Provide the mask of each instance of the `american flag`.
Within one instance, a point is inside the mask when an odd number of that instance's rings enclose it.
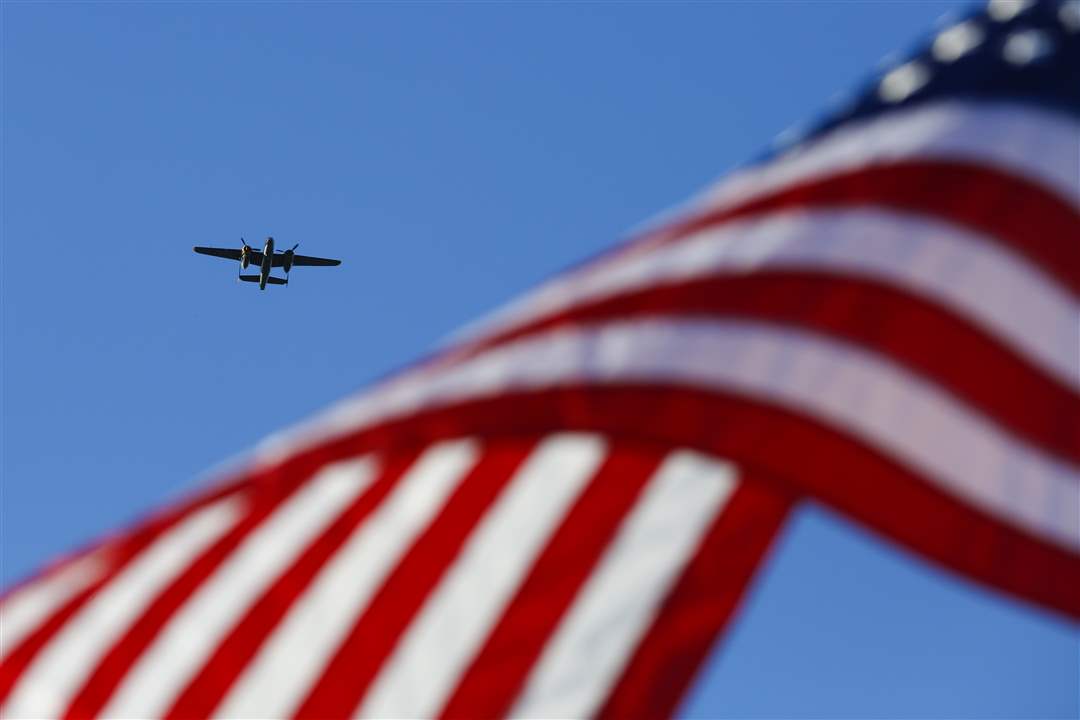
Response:
[[[0,611],[0,710],[4,717],[495,717],[663,716],[672,712],[792,507],[810,498],[822,502],[955,572],[1072,619],[1080,614],[1080,3],[1004,0],[953,22],[872,80],[847,104],[618,248],[556,278],[472,327],[446,349],[265,443],[248,468],[48,567],[4,595]]]

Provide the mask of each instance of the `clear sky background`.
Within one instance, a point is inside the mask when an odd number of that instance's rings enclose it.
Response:
[[[630,228],[756,155],[781,131],[822,111],[832,96],[863,81],[885,54],[906,48],[957,3],[901,1],[674,4],[2,3],[2,478],[0,583],[8,586],[44,562],[180,494],[210,467],[432,348],[445,335],[574,261],[611,246]],[[939,570],[819,507],[798,511],[681,710],[686,717],[1076,717],[1080,664],[1076,627]],[[193,255],[191,245],[259,244],[267,234],[308,254],[344,258],[341,268],[296,270],[289,289],[238,284],[235,263]]]

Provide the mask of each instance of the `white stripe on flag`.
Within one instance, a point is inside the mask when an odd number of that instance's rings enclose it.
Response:
[[[167,584],[183,571],[194,558],[235,523],[244,505],[239,499],[231,498],[196,511],[160,537],[96,594],[63,628],[50,642],[20,678],[0,715],[4,717],[56,717],[62,714],[68,703],[100,659],[140,616],[147,606]]]
[[[1059,113],[1013,103],[947,101],[923,104],[860,121],[850,122],[767,163],[754,165],[731,173],[682,206],[673,208],[639,226],[632,234],[637,238],[702,214],[739,205],[792,186],[867,167],[902,161],[962,161],[1026,178],[1056,193],[1063,202],[1080,210],[1080,128],[1074,120]],[[498,326],[522,304],[518,301],[465,326],[451,336],[452,340],[471,341]],[[586,273],[612,262],[611,255],[588,264],[570,275]],[[631,246],[625,254],[632,255],[638,250]]]
[[[505,605],[562,517],[594,474],[606,451],[603,441],[595,436],[563,434],[546,439],[530,456],[470,536],[467,543],[387,661],[362,704],[360,714],[366,717],[432,718],[440,708],[459,677],[503,611]]]
[[[651,480],[642,497],[620,526],[618,533],[548,643],[529,677],[510,717],[578,718],[591,716],[606,697],[678,575],[694,553],[706,528],[722,509],[736,486],[734,467],[688,451],[678,451],[669,455]]]
[[[107,564],[98,551],[80,558],[44,577],[30,581],[28,585],[14,592],[0,606],[0,660],[15,649],[22,640],[40,627],[49,617],[77,594],[99,579],[106,570]]]
[[[290,717],[320,676],[353,624],[416,537],[443,506],[445,500],[476,461],[479,449],[471,440],[434,445],[415,462],[374,515],[362,523],[346,543],[325,566],[272,634],[213,714],[218,717],[247,718]]]
[[[944,101],[922,104],[859,121],[850,122],[802,146],[797,146],[772,162],[738,171],[711,187],[696,204],[700,207],[728,207],[794,184],[863,167],[904,160],[962,160],[1024,177],[1049,189],[1074,208],[1080,208],[1080,125],[1071,117],[1018,102]]]
[[[1026,259],[989,239],[955,225],[923,216],[878,209],[854,208],[842,210],[789,210],[731,222],[643,252],[615,256],[607,262],[559,277],[497,313],[476,337],[483,337],[577,306],[645,288],[727,274],[732,275],[772,269],[822,271],[885,283],[937,303],[995,336],[1068,386],[1080,389],[1080,307],[1067,291]]]
[[[1066,548],[1080,549],[1080,477],[1075,469],[1005,431],[946,391],[886,358],[821,335],[764,323],[732,320],[716,321],[674,317],[555,329],[499,345],[457,365],[403,376],[372,392],[340,404],[302,428],[296,440],[285,438],[271,454],[313,437],[348,431],[415,411],[503,393],[553,387],[561,384],[666,383],[692,388],[740,393],[785,407],[863,441],[914,470],[945,491],[965,499],[998,518]]]
[[[101,717],[147,717],[160,715],[169,707],[176,695],[214,649],[221,638],[265,588],[287,569],[324,527],[337,516],[345,505],[368,485],[375,471],[375,463],[368,458],[326,466],[248,536],[166,625],[129,673],[101,713]]]

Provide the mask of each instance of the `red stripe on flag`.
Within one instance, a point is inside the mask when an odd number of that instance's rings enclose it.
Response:
[[[605,718],[662,718],[671,716],[713,643],[725,626],[729,624],[746,588],[780,528],[793,500],[774,485],[743,478],[728,505],[719,513],[694,556],[669,594],[596,717]]]
[[[300,463],[289,473],[260,473],[253,478],[250,488],[251,506],[248,513],[235,526],[208,549],[160,593],[128,630],[106,653],[75,695],[65,714],[65,718],[95,718],[133,665],[179,608],[184,604],[226,559],[246,536],[275,511],[310,475],[313,458],[306,458],[306,463]]]
[[[19,645],[5,656],[0,668],[0,704],[4,701],[11,692],[19,678],[38,654],[60,630],[89,600],[95,593],[125,567],[129,563],[159,534],[161,530],[155,530],[136,533],[123,544],[123,548],[118,550],[113,560],[114,564],[107,575],[73,597],[44,622],[34,631],[25,637]]]
[[[349,714],[358,705],[368,687],[414,616],[451,563],[474,527],[534,447],[534,442],[517,440],[486,448],[477,463],[455,490],[440,513],[412,546],[355,623],[323,674],[296,711],[295,717],[335,717]]]
[[[352,533],[371,513],[375,512],[402,475],[415,462],[418,451],[395,453],[386,459],[377,480],[352,503],[269,589],[250,607],[179,695],[165,716],[175,718],[210,717],[223,697],[275,627],[323,566]]]
[[[564,518],[504,612],[502,617],[465,673],[440,715],[449,718],[499,717],[505,715],[548,638],[595,566],[623,518],[629,512],[658,465],[664,452],[656,448],[639,448],[616,444],[591,482]]]
[[[484,349],[556,326],[674,314],[751,318],[800,327],[857,344],[921,374],[989,416],[995,422],[1032,443],[1075,464],[1080,464],[1080,395],[1028,362],[1000,341],[949,310],[899,288],[861,278],[819,272],[773,270],[744,275],[721,275],[677,284],[657,286],[582,305],[495,336],[450,357],[452,363],[474,356]]]
[[[1080,296],[1080,243],[1065,241],[1080,236],[1080,216],[1066,201],[1033,182],[991,168],[970,163],[942,161],[912,161],[876,165],[802,182],[731,207],[706,212],[649,233],[642,240],[612,250],[612,255],[639,252],[658,244],[676,241],[695,232],[721,224],[727,220],[786,208],[808,206],[882,206],[936,216],[973,229],[1026,257],[1048,275],[1057,279],[1076,296]],[[594,260],[601,263],[609,255],[605,254]]]
[[[0,607],[16,593],[90,554],[104,548],[111,543],[127,543],[139,532],[159,532],[178,523],[186,516],[214,501],[219,500],[245,486],[253,480],[248,474],[234,475],[212,484],[209,488],[202,488],[160,510],[150,513],[127,526],[95,540],[45,565],[37,572],[5,588],[0,594]],[[114,562],[117,556],[112,556]]]
[[[567,385],[541,391],[512,393],[436,409],[336,438],[317,452],[350,453],[392,442],[428,443],[440,439],[470,435],[488,439],[516,435],[545,434],[552,428],[600,433],[622,441],[639,440],[695,449],[731,460],[765,476],[782,479],[797,492],[811,494],[861,520],[873,530],[894,539],[970,577],[1080,619],[1080,557],[1062,547],[1043,541],[939,488],[910,469],[839,430],[762,401],[730,393],[697,390],[683,386],[616,384],[601,386]]]
[[[95,552],[105,552],[108,569],[97,581],[73,597],[49,617],[34,631],[25,637],[19,645],[8,653],[0,667],[0,705],[7,698],[18,679],[37,655],[78,611],[101,589],[120,573],[144,550],[159,537],[193,512],[236,491],[241,486],[236,481],[222,484],[203,494],[195,496],[145,520],[123,533],[103,541]],[[77,553],[72,557],[81,557],[92,550],[88,549]],[[29,585],[33,580],[21,585]]]

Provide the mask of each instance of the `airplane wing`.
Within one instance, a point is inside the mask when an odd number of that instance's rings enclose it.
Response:
[[[197,246],[193,248],[196,253],[224,258],[238,261],[241,257],[241,252],[239,249],[207,247]],[[250,264],[257,265],[261,265],[263,258],[263,252],[251,249],[248,253]]]
[[[336,259],[329,259],[300,255],[295,255],[292,262],[293,267],[300,266],[336,266],[341,264],[341,261]],[[275,256],[275,265],[278,264]]]

